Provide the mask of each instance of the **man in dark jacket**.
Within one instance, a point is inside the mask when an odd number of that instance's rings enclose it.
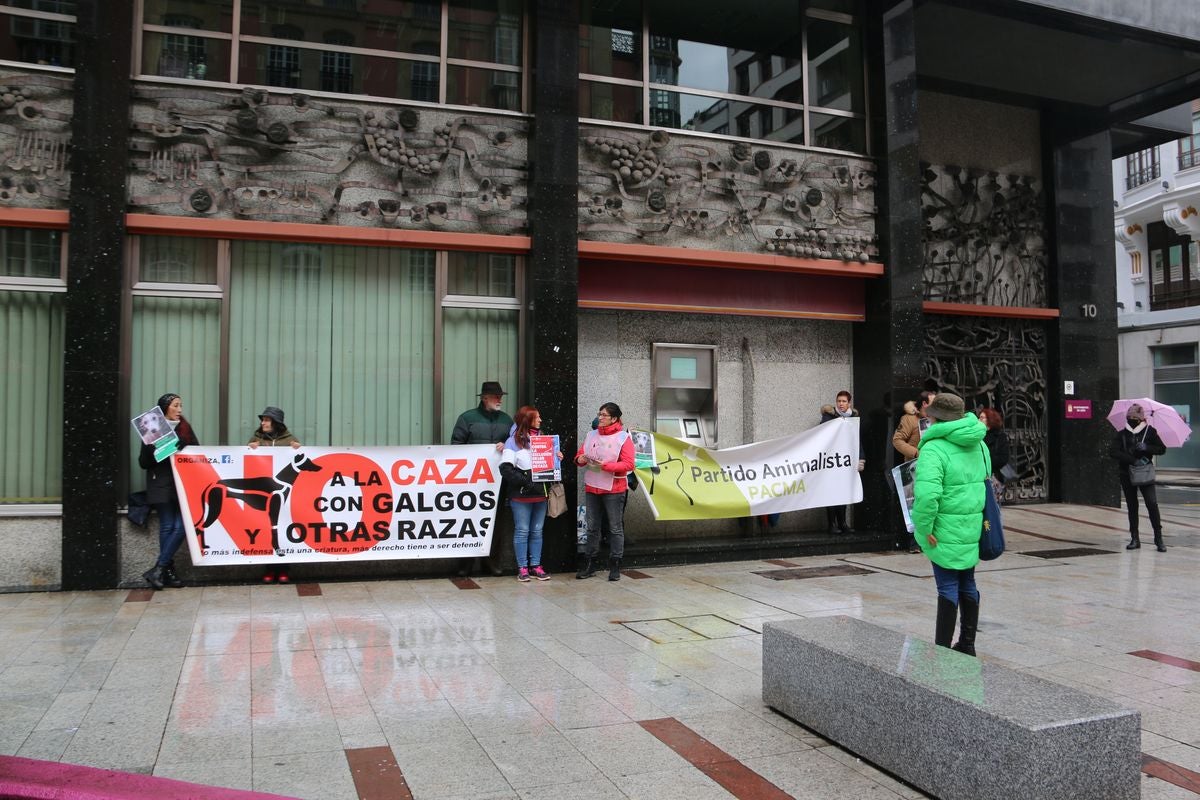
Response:
[[[513,418],[501,409],[505,393],[498,381],[483,381],[481,388],[479,405],[460,414],[451,435],[451,444],[493,444],[499,452],[510,434],[513,424]],[[503,547],[510,535],[507,517],[498,508],[490,555],[484,560],[493,575],[498,576],[503,573],[504,558],[502,554]],[[474,566],[475,559],[465,558],[459,560],[458,576],[466,576],[470,574]]]
[[[501,407],[505,393],[498,381],[486,381],[482,383],[479,405],[460,414],[457,420],[451,436],[451,444],[480,444],[487,443],[496,445],[499,451],[510,434],[513,420]]]

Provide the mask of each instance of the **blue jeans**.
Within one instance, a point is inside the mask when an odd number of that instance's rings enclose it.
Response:
[[[964,596],[978,603],[979,595],[975,581],[974,568],[963,570],[948,569],[933,563],[933,572],[939,596],[947,598],[957,605],[959,601],[960,596]]]
[[[543,539],[543,529],[548,502],[542,501],[533,503],[512,501],[511,506],[514,522],[514,549],[518,567],[535,567],[540,565]]]
[[[173,497],[167,502],[153,505],[159,517],[159,538],[160,550],[155,566],[162,567],[172,562],[175,554],[185,539],[185,529],[181,510],[177,498]]]

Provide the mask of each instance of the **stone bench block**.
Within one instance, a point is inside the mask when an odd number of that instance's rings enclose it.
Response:
[[[767,705],[936,798],[943,800],[1126,800],[1140,797],[1140,713],[1096,697],[849,617],[839,616],[766,623],[763,638],[763,700]]]

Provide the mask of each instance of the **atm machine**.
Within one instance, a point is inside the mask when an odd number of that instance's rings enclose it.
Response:
[[[717,449],[716,404],[716,364],[717,346],[655,343],[653,347],[652,359],[655,431],[709,449]]]

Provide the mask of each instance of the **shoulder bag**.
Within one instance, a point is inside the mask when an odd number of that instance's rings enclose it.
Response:
[[[1005,551],[1005,545],[1000,507],[989,480],[984,479],[985,501],[981,534],[979,542],[979,555],[981,560],[988,561],[997,559]]]
[[[549,486],[548,493],[547,517],[556,518],[567,512],[567,504],[565,494],[565,490],[562,483],[553,483]]]
[[[1136,461],[1129,467],[1130,477],[1130,481],[1133,486],[1144,486],[1154,484],[1156,479],[1155,466],[1152,459],[1147,456],[1143,456]],[[1143,433],[1142,439],[1140,441],[1144,443],[1149,427],[1147,424],[1147,428]]]

